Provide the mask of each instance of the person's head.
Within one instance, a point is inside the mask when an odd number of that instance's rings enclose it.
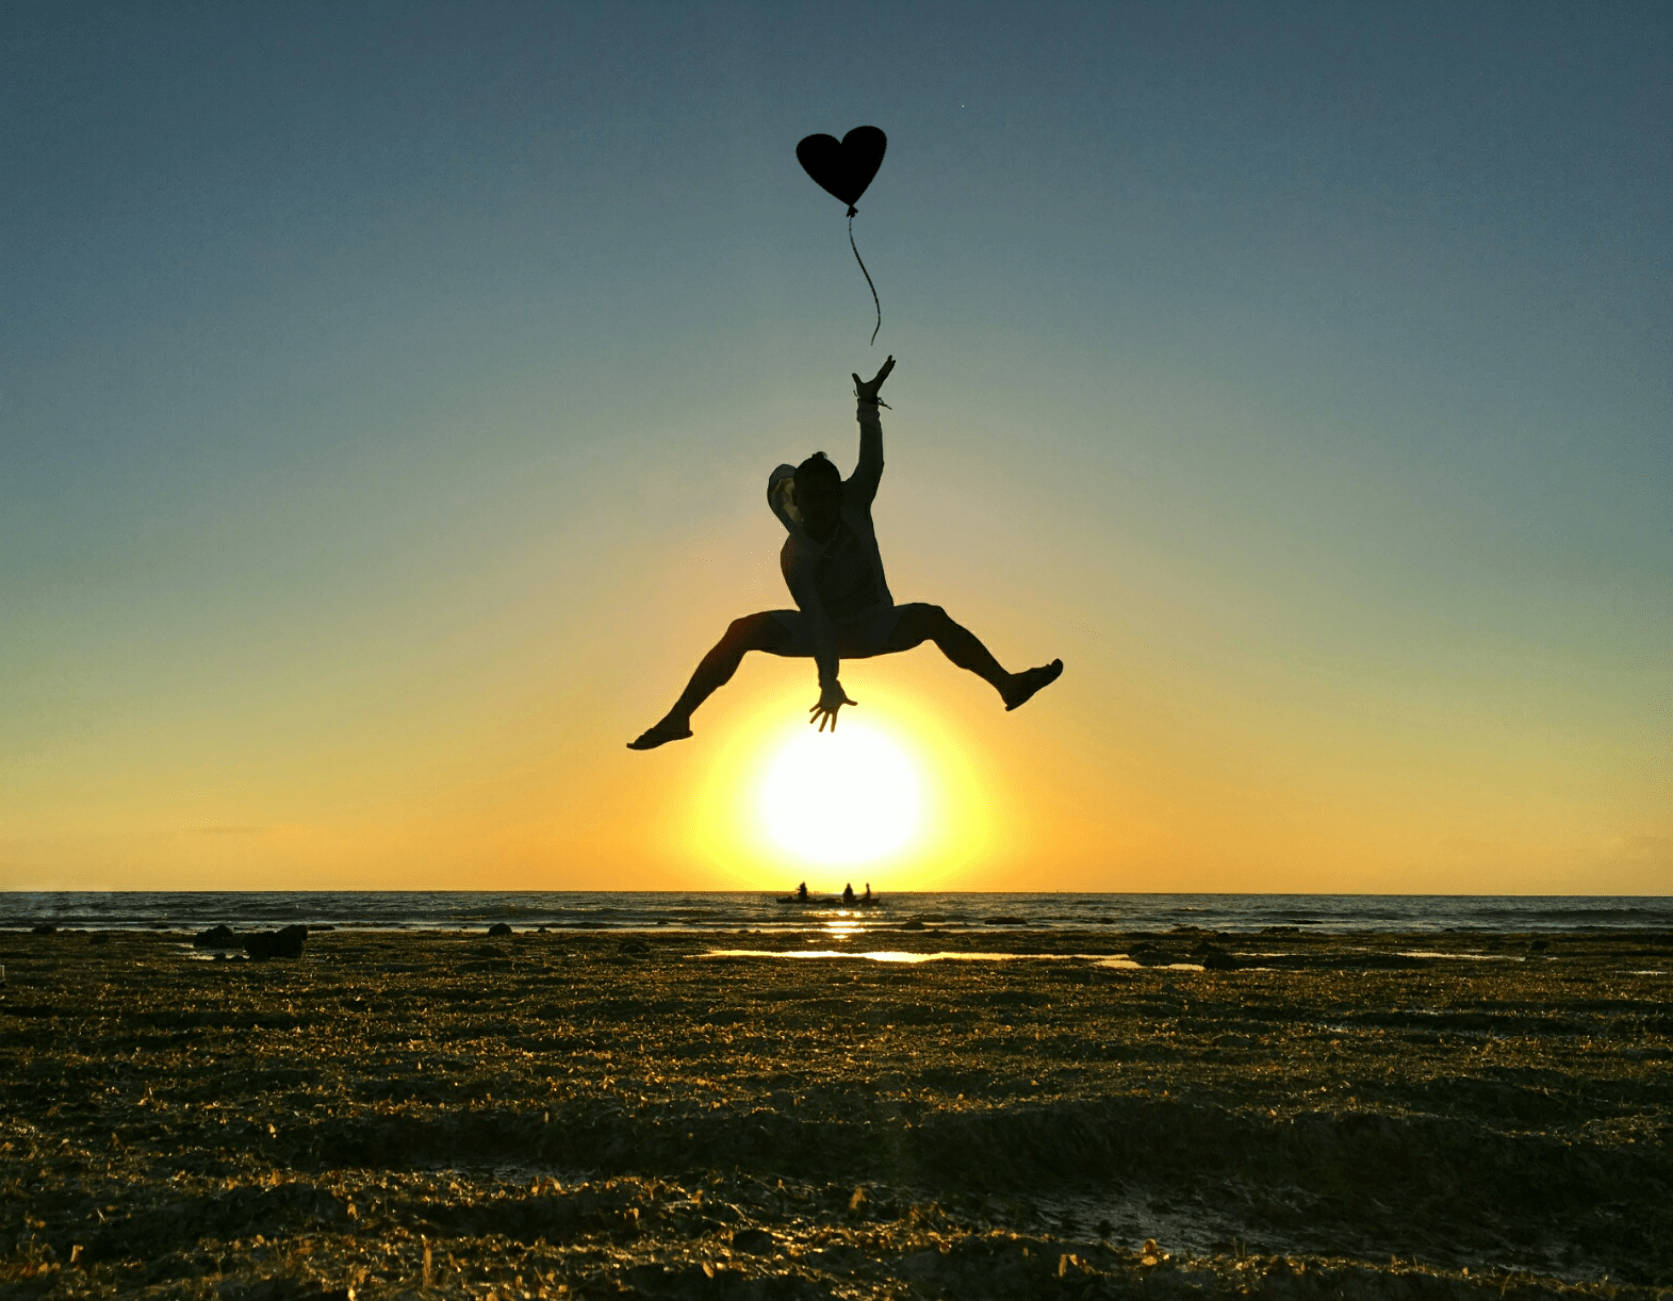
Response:
[[[835,527],[840,517],[842,490],[841,475],[821,450],[815,453],[797,467],[794,474],[795,501],[805,529],[814,537],[824,537]]]

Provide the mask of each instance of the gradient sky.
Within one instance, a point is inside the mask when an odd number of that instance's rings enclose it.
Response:
[[[1668,4],[483,4],[87,5],[59,0],[0,9],[0,888],[780,888],[870,880],[878,888],[1664,893],[1673,882],[1673,16]],[[752,800],[817,694],[812,665],[754,657],[697,718],[695,739],[641,755],[622,744],[666,710],[699,654],[737,613],[786,605],[763,488],[770,468],[823,447],[847,470],[857,446],[848,374],[896,356],[877,524],[895,597],[939,601],[1014,667],[1062,656],[1064,679],[1017,714],[929,648],[845,669],[854,720],[890,735],[925,786],[920,838],[892,860],[813,868],[763,844]],[[879,333],[841,210],[795,164],[797,138],[866,122],[889,132],[889,153],[853,227],[883,302]]]

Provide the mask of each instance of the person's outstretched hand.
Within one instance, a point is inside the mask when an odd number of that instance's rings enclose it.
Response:
[[[819,731],[823,732],[828,724],[833,733],[836,725],[838,711],[842,705],[855,705],[859,703],[847,697],[840,683],[834,683],[822,688],[820,701],[810,710],[809,724],[817,723]]]
[[[895,359],[890,354],[871,381],[862,381],[857,373],[851,373],[857,398],[876,402],[881,385],[891,372],[895,364]]]

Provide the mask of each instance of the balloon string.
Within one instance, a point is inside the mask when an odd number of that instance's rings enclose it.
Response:
[[[856,214],[854,209],[850,208],[848,215],[848,221],[850,242],[856,258],[872,292],[876,309],[876,324],[871,340],[871,345],[875,345],[875,339],[881,324],[881,311],[880,304],[875,286],[859,254],[853,238],[852,229],[853,218]]]

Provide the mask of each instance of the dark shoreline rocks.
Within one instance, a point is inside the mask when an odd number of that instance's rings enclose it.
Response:
[[[223,923],[195,934],[192,941],[194,947],[212,949],[235,949],[241,947],[237,933]]]
[[[223,923],[195,934],[192,941],[195,948],[224,952],[242,949],[253,961],[264,961],[276,958],[300,958],[309,928],[297,924],[289,925],[275,931],[248,932],[242,936]]]
[[[308,933],[306,926],[293,924],[272,932],[253,932],[244,937],[243,946],[253,961],[263,961],[275,958],[300,958]]]

